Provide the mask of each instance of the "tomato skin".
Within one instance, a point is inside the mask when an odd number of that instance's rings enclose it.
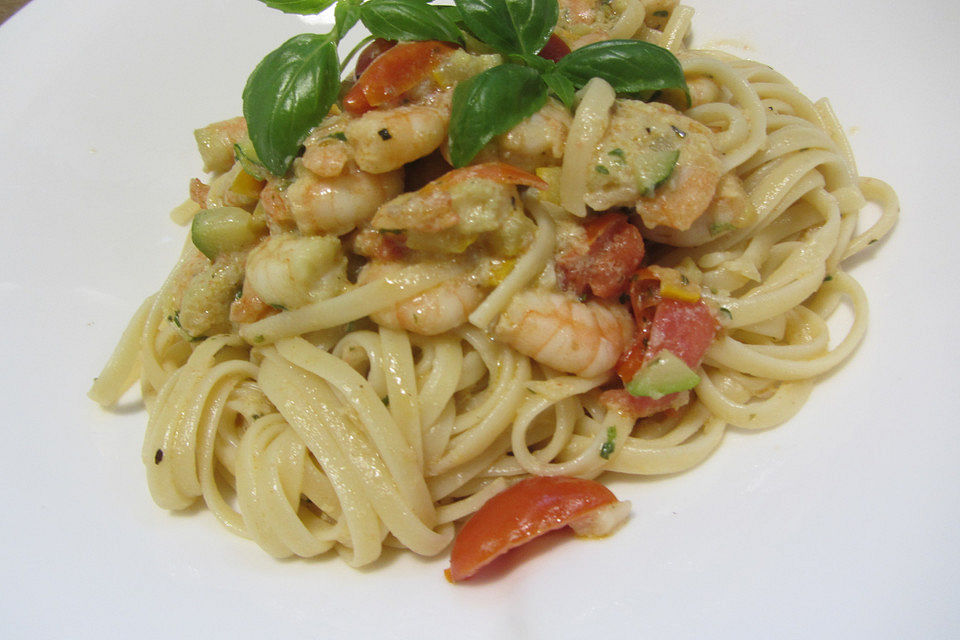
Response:
[[[572,51],[570,48],[556,33],[552,34],[547,42],[538,54],[541,57],[552,61],[557,62]]]
[[[380,38],[376,38],[362,50],[358,56],[354,71],[354,79],[357,80],[371,63],[378,57],[398,43],[396,41]]]
[[[627,290],[631,276],[638,268],[643,258],[645,250],[642,236],[637,228],[629,223],[627,216],[619,213],[609,213],[588,220],[584,225],[587,235],[587,248],[568,251],[557,260],[556,267],[561,288],[572,290],[579,295],[583,295],[589,291],[598,297],[608,299],[619,295]]]
[[[487,501],[467,522],[455,538],[451,553],[451,563],[446,575],[453,582],[467,579],[502,554],[540,535],[563,527],[603,507],[619,502],[613,493],[603,485],[595,481],[561,476],[535,476],[520,481]]]
[[[437,41],[418,41],[400,43],[391,47],[372,60],[343,99],[344,110],[353,115],[360,115],[378,106],[391,104],[399,100],[402,95],[420,82],[448,55],[455,50],[451,45]]]

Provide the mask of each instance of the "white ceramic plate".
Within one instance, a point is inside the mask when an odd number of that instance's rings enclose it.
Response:
[[[201,168],[190,134],[195,127],[240,113],[241,87],[257,60],[287,37],[316,27],[248,0],[97,1],[35,0],[0,29],[0,237],[4,415],[0,491],[0,624],[6,637],[248,637],[585,638],[618,631],[622,637],[947,637],[960,629],[960,562],[955,528],[960,524],[956,314],[957,169],[958,5],[944,1],[903,7],[870,1],[704,0],[696,4],[695,40],[764,60],[790,77],[810,96],[829,95],[852,137],[862,173],[891,181],[902,197],[903,220],[893,234],[852,269],[870,294],[873,312],[867,340],[848,364],[820,384],[799,417],[765,433],[730,432],[718,452],[698,468],[676,477],[613,483],[614,490],[634,503],[633,520],[610,540],[584,542],[557,535],[519,553],[526,560],[493,580],[453,587],[442,578],[447,558],[427,560],[396,553],[370,570],[353,571],[334,559],[279,562],[226,531],[204,510],[173,516],[152,505],[138,454],[146,416],[135,403],[112,414],[102,411],[83,395],[140,299],[157,287],[172,264],[184,233],[166,218]]]

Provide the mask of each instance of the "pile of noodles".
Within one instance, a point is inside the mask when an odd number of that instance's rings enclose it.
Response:
[[[868,304],[863,290],[841,265],[890,230],[899,210],[894,192],[883,182],[859,176],[848,144],[828,103],[808,101],[791,83],[765,65],[684,47],[692,10],[679,5],[661,30],[642,26],[636,35],[670,49],[681,60],[688,82],[709,81],[716,99],[684,113],[714,129],[725,167],[741,178],[757,215],[754,223],[698,247],[671,249],[657,263],[696,269],[704,297],[720,310],[721,330],[698,371],[702,379],[683,410],[636,421],[604,407],[594,391],[609,377],[585,378],[552,371],[493,339],[487,330],[510,298],[542,270],[555,251],[554,223],[546,207],[528,195],[525,205],[538,228],[533,241],[514,269],[459,329],[432,338],[377,326],[366,317],[439,283],[412,266],[395,277],[352,287],[346,293],[246,325],[240,332],[189,342],[164,315],[174,294],[177,268],[162,288],[142,304],[90,396],[110,406],[138,379],[150,417],[142,451],[151,493],[161,508],[184,509],[200,499],[230,531],[253,540],[273,556],[311,556],[335,549],[351,566],[370,564],[388,544],[426,555],[439,554],[452,540],[454,525],[514,480],[529,474],[595,477],[605,472],[646,475],[678,472],[698,464],[719,445],[727,425],[756,430],[787,421],[803,405],[816,379],[848,357],[865,334]],[[844,299],[853,313],[852,325],[832,348],[826,321]],[[868,202],[878,205],[880,217],[863,232],[859,214]],[[578,108],[592,108],[586,96]]]

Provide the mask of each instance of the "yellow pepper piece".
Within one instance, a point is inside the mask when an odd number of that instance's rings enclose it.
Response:
[[[697,302],[700,298],[700,290],[698,286],[690,282],[685,276],[675,269],[653,265],[648,268],[660,279],[660,293],[662,297],[689,302]]]
[[[561,205],[559,187],[560,183],[561,167],[541,167],[534,170],[535,174],[548,185],[547,189],[541,192],[541,200],[557,205]]]
[[[234,193],[242,197],[247,198],[252,201],[256,200],[259,196],[260,192],[264,185],[264,181],[256,179],[245,171],[241,170],[234,179],[229,190]]]

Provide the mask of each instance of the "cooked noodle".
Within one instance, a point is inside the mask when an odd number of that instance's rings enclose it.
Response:
[[[677,6],[661,28],[641,26],[642,3],[633,2],[616,27],[671,49],[680,59],[689,82],[700,82],[708,97],[684,113],[712,130],[724,169],[740,178],[755,216],[747,225],[695,246],[664,248],[656,263],[678,269],[697,282],[723,325],[698,370],[700,381],[686,407],[636,420],[601,403],[598,391],[611,383],[610,373],[589,377],[558,371],[494,338],[491,329],[512,299],[552,269],[560,207],[526,193],[523,206],[536,230],[511,270],[457,328],[427,336],[370,321],[370,317],[452,279],[451,272],[414,266],[349,287],[338,294],[233,327],[230,332],[191,342],[171,315],[185,282],[195,270],[199,254],[189,242],[169,279],[137,312],[89,396],[106,406],[114,404],[137,378],[150,416],[142,453],[151,495],[163,509],[184,509],[201,500],[230,531],[253,540],[273,556],[312,556],[335,550],[353,567],[377,560],[386,544],[429,556],[442,552],[452,540],[455,523],[470,515],[490,496],[525,474],[596,477],[605,472],[646,475],[678,472],[696,466],[720,444],[727,425],[757,430],[783,423],[800,410],[817,378],[839,366],[865,337],[867,296],[841,264],[890,231],[898,216],[898,202],[891,188],[878,180],[858,177],[848,143],[828,103],[808,101],[791,83],[765,65],[683,46],[693,11]],[[560,202],[583,217],[585,176],[614,98],[608,84],[595,80],[582,93],[563,160]],[[845,301],[854,319],[843,337],[830,339],[829,316]],[[861,229],[861,212],[868,203],[881,213],[868,229]],[[181,206],[178,215],[185,221],[197,208]]]

